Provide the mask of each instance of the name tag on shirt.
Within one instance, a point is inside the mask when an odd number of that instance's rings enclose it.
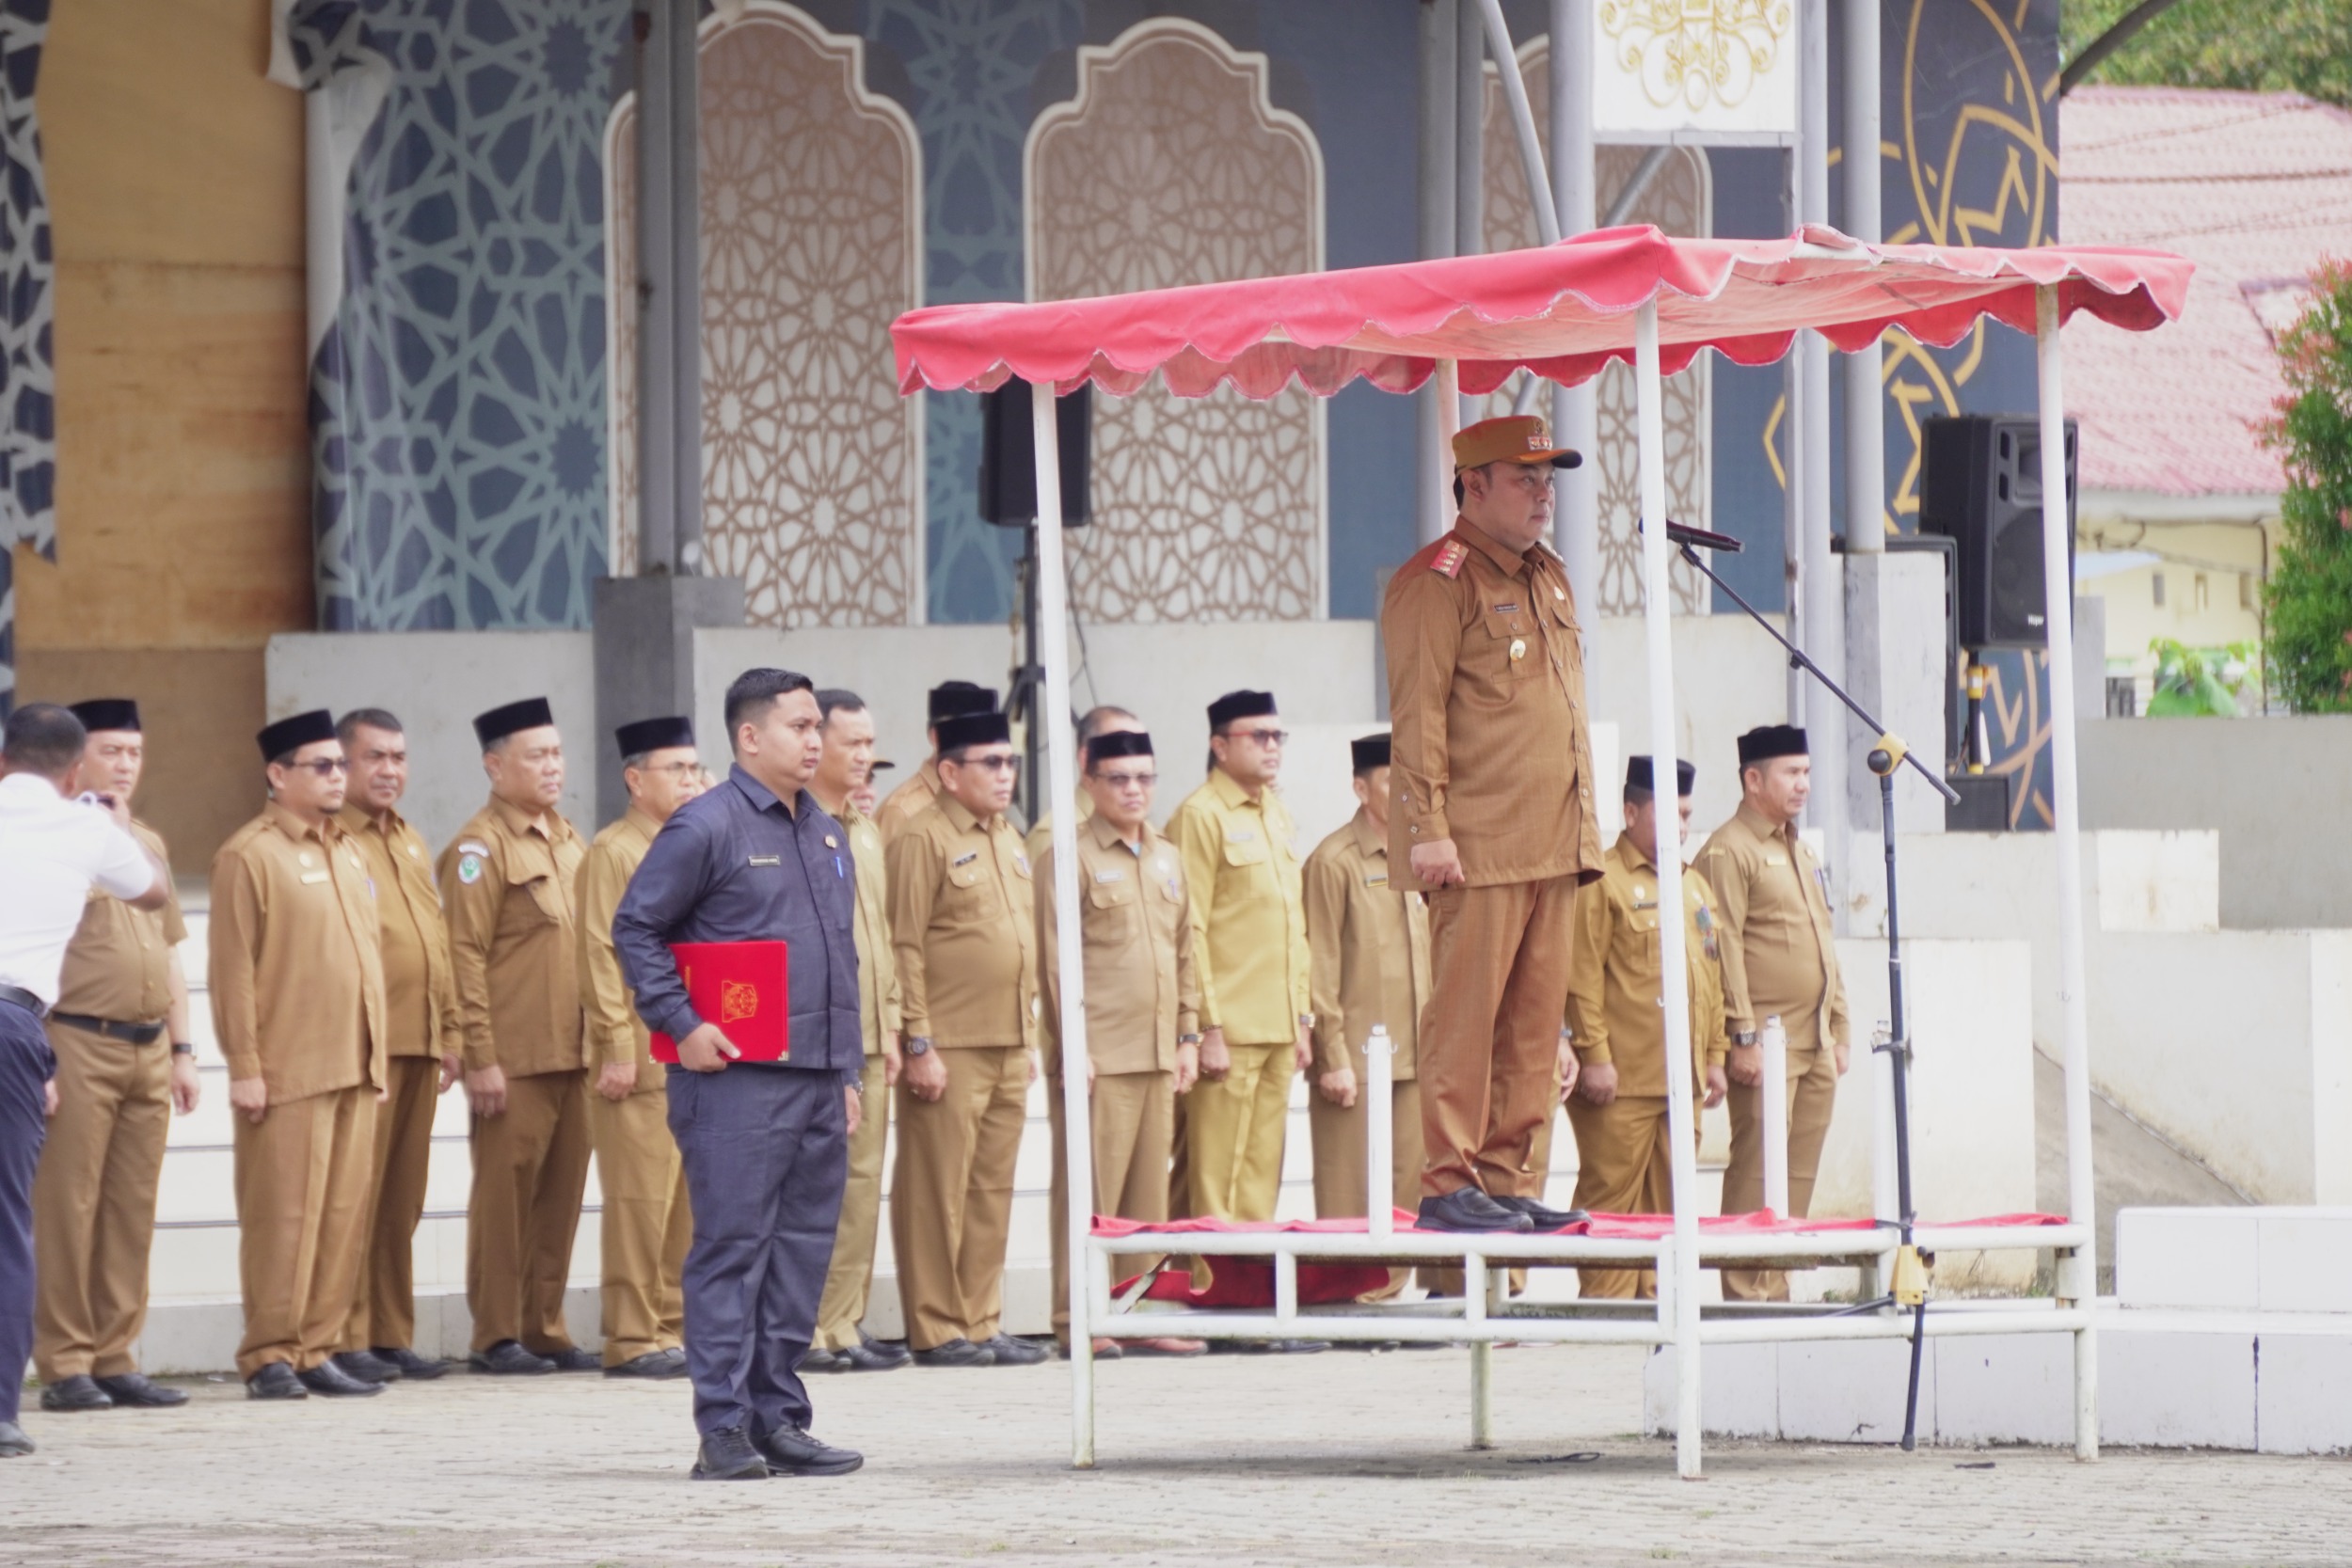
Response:
[[[1118,882],[1124,880],[1125,873],[1120,870],[1097,871],[1094,875],[1094,879],[1098,884]]]
[[[974,850],[965,853],[956,858],[951,863],[952,867],[961,867],[977,859],[979,851]]]
[[[781,865],[781,857],[777,855],[753,855],[748,858],[748,865],[755,867]]]
[[[329,882],[332,874],[324,870],[304,873],[299,879],[302,884],[313,884]]]
[[[1255,830],[1244,828],[1229,828],[1226,835],[1229,841],[1237,843],[1253,841],[1256,836]]]
[[[1763,858],[1763,863],[1769,867],[1787,866],[1789,863],[1786,856],[1768,852]]]
[[[1389,883],[1390,879],[1385,872],[1368,872],[1365,877],[1365,884],[1369,887],[1386,887]]]

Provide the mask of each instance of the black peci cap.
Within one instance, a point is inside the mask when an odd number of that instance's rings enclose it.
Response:
[[[1010,738],[1009,722],[1006,715],[995,711],[958,715],[939,721],[936,725],[939,749],[942,754],[961,749],[1008,742]]]
[[[138,707],[135,700],[121,698],[92,699],[68,705],[70,709],[88,732],[108,731],[140,732],[142,728]]]
[[[614,733],[620,754],[624,759],[661,749],[695,746],[691,721],[686,717],[672,716],[639,721],[618,726]]]
[[[555,722],[549,704],[544,697],[517,701],[481,714],[473,720],[473,726],[480,744],[485,748],[512,735],[532,728],[552,726]]]
[[[1274,715],[1278,710],[1274,695],[1270,692],[1243,689],[1227,693],[1209,705],[1207,711],[1210,730],[1215,732],[1240,719]]]
[[[1740,736],[1738,742],[1739,762],[1742,768],[1783,756],[1809,754],[1806,732],[1801,727],[1778,724],[1759,726]]]
[[[325,708],[294,715],[266,726],[257,734],[257,743],[265,763],[289,754],[309,744],[337,738],[333,715]]]
[[[1628,758],[1624,788],[1654,793],[1654,761],[1649,755],[1634,755]],[[1695,766],[1687,759],[1677,759],[1677,795],[1687,796],[1692,793],[1695,777]]]
[[[1153,746],[1147,733],[1127,731],[1108,733],[1093,736],[1086,742],[1085,760],[1089,768],[1112,758],[1126,756],[1153,756]]]
[[[1391,737],[1388,732],[1359,737],[1351,741],[1351,759],[1353,770],[1358,776],[1391,763]]]
[[[963,680],[950,680],[932,688],[928,694],[928,721],[935,726],[945,720],[965,715],[992,713],[998,708],[998,694],[994,689]]]

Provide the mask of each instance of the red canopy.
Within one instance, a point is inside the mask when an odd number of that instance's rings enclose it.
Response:
[[[2062,320],[2081,309],[2126,329],[2148,330],[2179,315],[2193,265],[2172,253],[2116,247],[1978,248],[1865,244],[1822,227],[1781,240],[1681,240],[1644,225],[1588,232],[1548,246],[1489,255],[1213,284],[1063,302],[935,306],[908,312],[892,325],[900,389],[992,389],[1011,375],[1070,390],[1089,378],[1115,396],[1134,393],[1157,371],[1178,396],[1202,397],[1228,381],[1250,398],[1267,398],[1294,381],[1327,396],[1359,376],[1389,392],[1410,392],[1429,378],[1438,359],[1456,359],[1464,393],[1489,392],[1522,367],[1565,385],[1586,381],[1613,360],[1631,361],[1636,310],[1658,301],[1663,372],[1678,371],[1708,346],[1742,364],[1768,364],[1786,354],[1798,328],[1815,328],[1842,351],[1862,348],[1892,326],[1933,346],[1952,345],[1986,314],[2030,334],[2036,327],[2036,288],[2057,286]]]

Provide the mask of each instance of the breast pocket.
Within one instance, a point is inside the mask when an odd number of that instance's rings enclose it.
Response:
[[[1506,682],[1531,679],[1542,669],[1545,654],[1533,617],[1522,611],[1509,614],[1488,611],[1483,618],[1485,664],[1493,677]]]
[[[1628,927],[1633,935],[1643,963],[1653,973],[1661,963],[1660,912],[1655,907],[1632,909],[1629,913]]]
[[[943,901],[944,910],[950,919],[961,923],[978,921],[992,912],[988,888],[984,883],[984,868],[976,861],[966,864],[950,866],[946,872]]]
[[[1137,891],[1132,881],[1091,885],[1087,892],[1086,934],[1090,940],[1104,943],[1123,943],[1131,941],[1135,933],[1138,908]]]
[[[1223,858],[1230,876],[1241,881],[1254,881],[1270,877],[1270,847],[1263,835],[1238,840],[1229,836],[1224,842]]]

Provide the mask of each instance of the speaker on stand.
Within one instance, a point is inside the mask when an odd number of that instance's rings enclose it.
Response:
[[[1023,659],[1010,674],[1005,709],[1009,719],[1024,728],[1025,762],[1018,798],[1027,821],[1034,824],[1041,813],[1045,738],[1038,712],[1044,682],[1040,645],[1036,531],[1038,508],[1033,405],[1030,384],[1012,377],[997,389],[982,394],[982,441],[977,483],[979,515],[993,526],[1024,529],[1024,551],[1018,563],[1021,594],[1018,613]],[[1081,527],[1090,518],[1090,383],[1056,400],[1062,526]]]

